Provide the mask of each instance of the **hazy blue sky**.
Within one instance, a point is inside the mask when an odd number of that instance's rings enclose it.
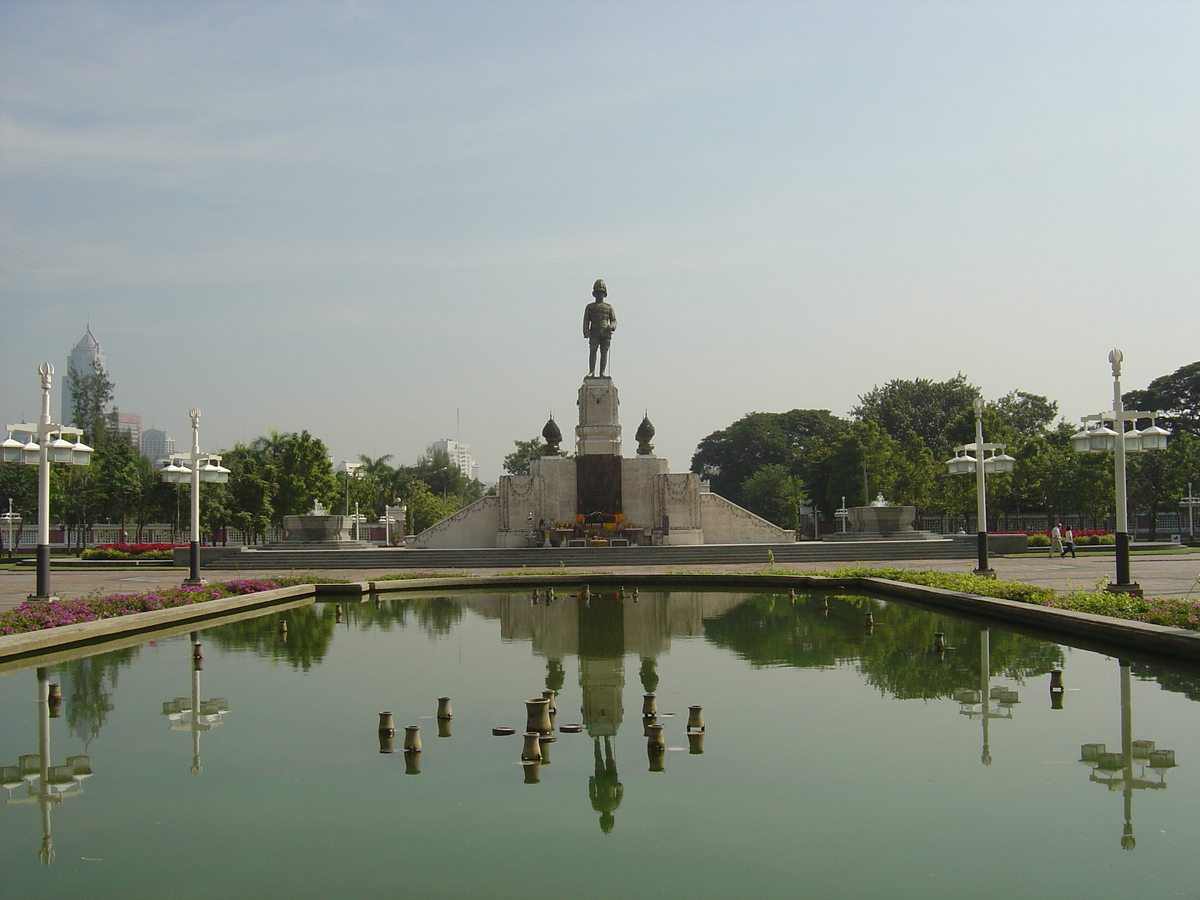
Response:
[[[991,399],[1016,388],[1052,396],[1072,420],[1112,403],[1107,351],[1122,347],[1128,389],[1200,357],[1200,2],[727,3],[75,2],[0,0],[0,413],[6,423],[37,415],[39,361],[61,370],[88,320],[107,353],[121,408],[187,442],[189,407],[202,408],[202,447],[211,451],[266,432],[309,429],[341,458],[389,453],[412,463],[431,441],[456,435],[472,446],[485,480],[496,479],[513,440],[537,435],[551,410],[570,437],[587,351],[580,324],[594,278],[604,277],[619,319],[610,370],[621,393],[627,455],[643,410],[658,427],[657,452],[685,471],[699,439],[748,412],[824,407],[844,416],[864,392],[893,378],[949,378],[961,371]]]

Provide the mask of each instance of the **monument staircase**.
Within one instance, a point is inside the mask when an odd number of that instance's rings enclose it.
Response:
[[[845,564],[936,559],[975,559],[975,543],[947,540],[812,542],[776,544],[745,544],[669,546],[522,548],[321,550],[263,550],[243,549],[204,563],[205,571],[362,569],[431,570],[454,569],[490,569],[509,571],[521,569],[596,568],[627,566],[663,566],[685,569],[731,564],[761,569],[772,558],[777,564],[823,562]]]

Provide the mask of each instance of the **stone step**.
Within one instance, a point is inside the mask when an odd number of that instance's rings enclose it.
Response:
[[[684,568],[707,565],[766,566],[772,557],[776,563],[799,562],[844,562],[919,559],[974,559],[975,547],[961,541],[917,541],[843,542],[806,542],[785,544],[672,546],[661,547],[536,548],[518,549],[496,548],[429,550],[403,549],[341,550],[242,550],[207,564],[204,569],[216,571],[257,570],[381,569],[390,568],[399,570],[473,568],[516,570],[524,567],[536,569],[653,565]]]

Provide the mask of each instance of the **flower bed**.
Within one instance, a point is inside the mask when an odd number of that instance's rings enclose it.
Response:
[[[171,560],[173,549],[177,547],[187,547],[187,544],[170,544],[166,543],[140,544],[112,543],[100,545],[85,549],[80,553],[80,558],[87,560]]]
[[[1075,590],[1061,594],[1053,589],[1032,586],[1021,582],[996,580],[967,573],[960,573],[855,567],[832,572],[812,573],[841,577],[875,577],[999,598],[1153,624],[1200,631],[1200,599],[1176,598],[1138,598],[1102,590]]]
[[[269,579],[240,579],[207,585],[163,588],[143,593],[112,594],[103,596],[97,593],[71,600],[28,601],[10,610],[0,613],[0,635],[11,635],[142,612],[176,607],[233,596],[251,594],[283,587],[330,581],[310,576],[281,576]]]

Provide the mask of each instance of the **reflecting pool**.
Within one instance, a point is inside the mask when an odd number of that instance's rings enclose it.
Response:
[[[582,601],[562,586],[556,595],[473,593],[310,605],[0,677],[0,748],[5,802],[0,813],[0,896],[19,898],[458,897],[593,897],[678,892],[689,897],[826,898],[1196,897],[1195,861],[1200,845],[1200,678],[1193,672],[1118,659],[960,618],[866,597],[682,591],[607,592]],[[527,702],[548,690],[557,709],[541,763],[522,762]],[[420,725],[421,752],[404,753],[405,726]],[[378,733],[381,711],[394,713],[395,740]],[[438,697],[451,697],[453,719],[437,720]],[[703,727],[687,728],[690,706],[702,706]],[[651,725],[663,725],[664,751],[654,749]],[[649,693],[658,717],[642,717]]]

